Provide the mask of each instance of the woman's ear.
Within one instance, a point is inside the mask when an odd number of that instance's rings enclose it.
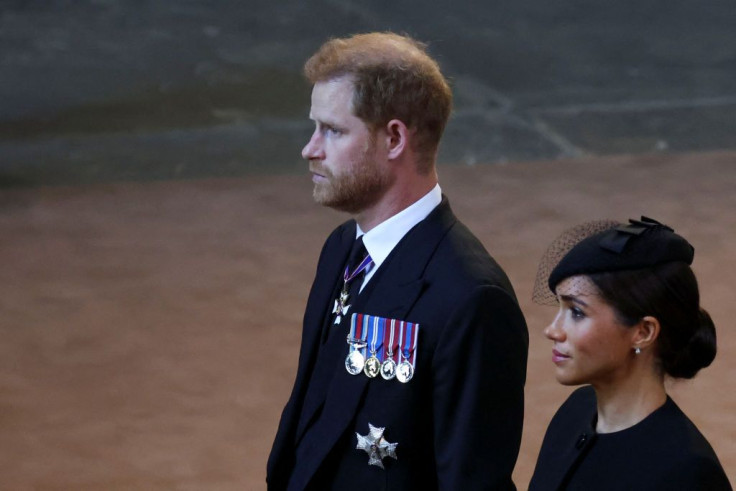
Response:
[[[645,316],[640,320],[638,324],[634,326],[634,334],[632,338],[632,349],[636,350],[636,348],[643,350],[652,347],[659,335],[661,328],[659,321],[655,317],[649,316]]]
[[[408,148],[410,135],[407,127],[401,120],[393,119],[385,125],[386,133],[387,155],[390,160],[394,160],[401,156]]]

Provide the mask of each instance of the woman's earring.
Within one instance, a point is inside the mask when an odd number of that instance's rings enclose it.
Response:
[[[641,348],[639,347],[635,347],[634,351],[636,355],[639,355],[641,352]]]

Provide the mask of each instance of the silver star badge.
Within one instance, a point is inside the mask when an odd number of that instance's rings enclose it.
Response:
[[[385,428],[378,428],[369,423],[369,433],[363,436],[356,432],[357,440],[357,444],[356,449],[365,451],[369,456],[369,465],[376,465],[383,469],[384,467],[382,460],[387,457],[397,459],[395,451],[398,443],[390,443],[385,439],[383,435]]]
[[[339,299],[335,300],[333,308],[332,313],[337,314],[333,324],[340,324],[343,315],[346,315],[351,305],[346,305],[349,296],[348,292],[343,290],[340,294]]]

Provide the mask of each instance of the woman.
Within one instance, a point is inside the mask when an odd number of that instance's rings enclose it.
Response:
[[[613,222],[593,222],[571,229],[554,242],[541,262],[533,299],[539,303],[558,302],[559,312],[544,334],[554,342],[553,359],[557,381],[565,385],[588,384],[574,392],[560,408],[548,427],[529,490],[732,490],[727,477],[709,443],[665,391],[664,377],[690,378],[713,361],[716,353],[715,327],[709,315],[700,307],[697,283],[691,268],[693,247],[671,229],[647,217],[624,225]]]

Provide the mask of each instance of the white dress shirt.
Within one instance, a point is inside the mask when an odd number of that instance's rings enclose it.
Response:
[[[356,232],[356,239],[362,236],[364,244],[374,263],[364,277],[361,287],[361,291],[398,243],[415,225],[427,217],[440,203],[442,199],[442,193],[438,183],[434,188],[414,203],[400,212],[381,223],[365,234],[357,225]]]

